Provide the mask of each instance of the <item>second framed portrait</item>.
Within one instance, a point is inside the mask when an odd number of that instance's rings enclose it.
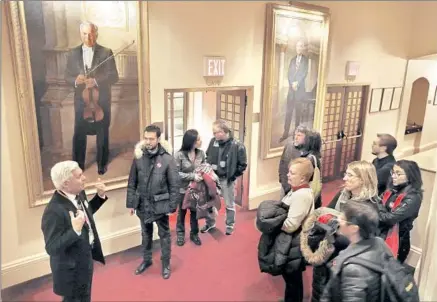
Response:
[[[324,82],[327,56],[329,29],[329,9],[301,3],[288,6],[273,4],[267,4],[266,19],[266,32],[265,36],[262,104],[262,135],[261,139],[263,159],[280,156],[286,143],[293,138],[294,129],[300,125],[317,128],[320,121],[324,95]]]

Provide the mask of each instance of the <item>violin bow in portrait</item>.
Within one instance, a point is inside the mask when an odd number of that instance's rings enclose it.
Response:
[[[92,73],[94,71],[103,64],[110,59],[114,57],[135,43],[135,40],[133,40],[133,41],[124,47],[120,50],[115,53],[107,58],[97,65],[92,69],[88,71],[88,74]]]

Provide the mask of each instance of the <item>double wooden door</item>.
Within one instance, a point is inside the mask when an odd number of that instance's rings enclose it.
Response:
[[[245,134],[245,116],[247,101],[246,90],[232,90],[220,91],[217,91],[217,119],[222,119],[227,121],[231,128],[235,139],[237,139],[244,144]],[[235,203],[240,206],[243,206],[243,177],[239,177],[235,183],[234,196],[235,194]]]
[[[361,155],[365,110],[368,91],[368,86],[328,86],[326,95],[322,135],[323,142],[322,151],[322,176],[324,182],[341,178],[350,162],[360,159]]]

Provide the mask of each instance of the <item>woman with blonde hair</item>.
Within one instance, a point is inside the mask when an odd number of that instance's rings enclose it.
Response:
[[[350,200],[368,202],[377,207],[377,202],[380,200],[378,196],[378,183],[376,171],[374,165],[366,161],[355,161],[348,164],[346,171],[343,178],[344,182],[343,189],[338,192],[328,206],[338,211],[342,211],[342,205]]]
[[[369,162],[363,161],[355,161],[348,164],[343,178],[344,182],[343,188],[337,193],[327,207],[332,209],[320,208],[320,211],[327,212],[331,214],[342,212],[343,208],[349,201],[364,202],[370,204],[376,209],[379,201],[378,192],[378,181],[375,166]],[[330,271],[327,264],[349,245],[349,240],[340,234],[335,234],[333,243],[324,245],[320,244],[315,246],[318,254],[322,253],[325,257],[320,261],[313,263],[312,302],[316,302],[320,301],[321,296],[326,285],[330,278]],[[308,238],[308,242],[304,242],[303,246],[311,246]],[[335,214],[331,222],[338,221]],[[313,246],[311,248],[312,252],[314,252]],[[331,212],[333,208],[335,211]]]

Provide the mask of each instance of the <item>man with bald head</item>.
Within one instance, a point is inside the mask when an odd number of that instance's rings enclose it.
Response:
[[[290,129],[293,113],[294,108],[296,107],[296,119],[295,123],[296,127],[300,124],[301,108],[301,102],[305,100],[306,94],[305,82],[308,71],[308,58],[304,55],[304,51],[306,47],[304,40],[299,40],[296,44],[296,55],[290,62],[288,70],[289,91],[288,92],[287,99],[286,116],[284,124],[284,131],[282,136],[279,140],[279,142],[286,140],[289,136]]]
[[[120,80],[114,58],[109,59],[113,54],[112,50],[97,44],[98,32],[98,28],[95,24],[88,22],[83,22],[79,27],[82,44],[70,50],[68,56],[65,77],[66,82],[74,88],[74,100],[75,116],[73,142],[73,160],[77,162],[81,169],[85,170],[85,160],[87,141],[87,135],[96,135],[97,152],[96,159],[98,170],[98,174],[103,175],[107,170],[109,152],[109,128],[111,120],[111,86]],[[102,121],[96,118],[84,119],[84,111],[85,105],[82,95],[84,89],[96,87],[99,91],[99,95],[98,104],[102,109],[104,115]],[[88,75],[89,72],[106,59],[108,60]]]

